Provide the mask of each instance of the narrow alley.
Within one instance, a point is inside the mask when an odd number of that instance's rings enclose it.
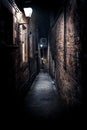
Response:
[[[55,127],[63,126],[63,124],[74,126],[75,123],[78,126],[82,125],[82,120],[85,124],[86,120],[85,119],[87,116],[87,0],[66,0],[50,1],[44,0],[40,1],[26,0],[0,0],[0,80],[1,108],[2,108],[1,112],[2,114],[1,119],[4,124],[3,127],[7,123],[8,126],[16,126],[18,125],[22,127],[22,125],[27,126],[27,128],[34,127],[38,128],[41,123],[44,128],[48,125],[48,128]]]
[[[40,128],[42,124],[43,128],[57,128],[68,121],[69,122],[73,121],[73,126],[77,124],[78,123],[77,120],[79,121],[79,117],[82,116],[81,113],[82,115],[81,111],[78,111],[79,109],[75,111],[72,109],[67,108],[60,99],[55,86],[54,82],[48,73],[41,69],[40,73],[38,74],[33,83],[30,89],[27,93],[23,101],[17,114],[18,121],[18,123],[20,119],[24,124],[25,122],[26,126],[30,125],[32,128],[35,127],[35,126],[32,126],[32,124],[36,124],[36,128]],[[19,113],[19,117],[18,119],[18,115]],[[57,125],[58,123],[58,127]]]
[[[62,110],[62,105],[60,108],[60,102],[59,102],[57,93],[55,89],[56,89],[51,78],[48,74],[49,73],[40,72],[38,76],[36,78],[30,90],[27,94],[24,100],[24,110],[26,114],[24,114],[28,117],[26,118],[34,119],[32,120],[37,119],[41,120],[46,119],[56,119],[57,115],[60,115]]]

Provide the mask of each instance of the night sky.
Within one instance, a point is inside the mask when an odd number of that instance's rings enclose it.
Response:
[[[49,20],[49,11],[45,10],[47,11],[42,10],[38,9],[40,10],[36,10],[39,11],[38,24],[40,35],[40,37],[47,37],[48,36],[49,26],[50,23],[49,22],[50,18]]]

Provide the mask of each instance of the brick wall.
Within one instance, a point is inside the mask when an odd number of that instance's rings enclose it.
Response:
[[[9,84],[8,86],[14,86],[15,90],[19,96],[20,93],[21,95],[25,93],[31,84],[31,83],[35,77],[39,70],[39,66],[38,49],[38,27],[36,17],[36,12],[34,9],[33,12],[31,19],[27,20],[25,16],[24,15],[13,1],[3,0],[0,5],[1,9],[0,7],[1,12],[3,12],[0,16],[0,27],[1,27],[0,31],[0,35],[2,36],[0,39],[0,43],[5,43],[0,45],[4,46],[2,52],[6,49],[5,54],[4,52],[5,57],[4,58],[3,53],[2,54],[2,60],[3,58],[9,59],[9,61],[7,60],[7,64],[8,68],[6,66],[6,68],[8,71],[7,75]],[[12,79],[13,82],[14,80],[13,85],[10,83]],[[15,77],[12,77],[12,73],[13,75]],[[3,67],[2,69],[4,69],[4,64]],[[4,78],[4,80],[8,80],[6,79]],[[3,64],[6,62],[2,63]],[[29,23],[29,27],[28,25]]]
[[[20,93],[21,91],[25,89],[24,85],[28,80],[29,76],[28,65],[28,59],[27,40],[27,24],[23,25],[19,25],[22,23],[26,23],[27,22],[25,17],[23,13],[19,10],[16,4],[15,5],[12,5],[13,3],[7,0],[3,0],[1,4],[1,12],[3,12],[1,16],[0,14],[0,25],[2,28],[2,32],[0,28],[0,33],[2,36],[1,40],[0,38],[1,48],[2,46],[1,54],[3,75],[7,75],[1,79],[4,80],[5,80],[7,84],[8,87],[7,86],[6,90],[8,89],[8,93],[9,91],[11,95],[15,95],[17,94],[16,92]],[[24,38],[26,35],[26,43],[24,39],[24,42],[22,37],[21,39],[21,34],[23,33]],[[25,47],[26,45],[26,54],[25,51],[23,49],[23,43]],[[20,26],[22,26],[21,29],[22,32],[20,32]],[[25,25],[25,29],[23,28]]]
[[[52,55],[52,59],[54,59],[55,65],[55,73],[56,87],[57,87],[59,92],[61,96],[67,104],[73,105],[74,104],[80,103],[81,89],[80,85],[82,84],[80,82],[81,74],[80,68],[81,70],[80,61],[80,41],[79,24],[79,18],[77,8],[77,4],[75,0],[71,0],[65,4],[65,7],[63,7],[60,13],[61,14],[58,14],[57,20],[56,20],[54,25],[53,26],[50,30],[49,38],[51,55]]]

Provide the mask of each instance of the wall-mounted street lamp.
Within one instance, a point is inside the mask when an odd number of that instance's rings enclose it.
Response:
[[[43,46],[43,44],[40,44],[41,49]]]
[[[33,11],[32,8],[28,7],[27,8],[23,8],[24,10],[25,16],[27,17],[31,17]]]
[[[25,16],[28,18],[30,18],[32,14],[33,11],[32,8],[28,7],[29,8],[23,8],[24,10]],[[19,25],[23,25],[24,27],[24,24],[30,24],[28,23],[19,23]]]

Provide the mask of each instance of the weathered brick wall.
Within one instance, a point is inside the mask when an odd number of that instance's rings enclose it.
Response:
[[[15,87],[15,91],[16,90],[18,95],[21,94],[26,93],[24,92],[28,89],[39,70],[39,66],[38,49],[38,28],[36,18],[36,14],[34,9],[33,12],[31,19],[28,21],[24,15],[17,6],[15,2],[14,4],[14,1],[2,0],[1,3],[2,1],[1,9],[0,7],[1,12],[3,12],[0,16],[0,27],[2,27],[2,30],[0,30],[0,35],[1,33],[2,38],[0,38],[0,43],[2,40],[3,44],[5,42],[5,46],[3,45],[3,53],[5,49],[7,49],[4,54],[6,58],[10,60],[9,61],[7,60],[7,65],[9,68],[5,67],[8,69],[8,74],[7,74],[9,85],[12,79],[14,81],[12,86],[11,84],[10,87],[13,86]],[[13,74],[14,77],[12,77],[12,72]],[[28,29],[28,25],[29,23],[29,27]],[[8,55],[6,53],[10,53]],[[30,51],[31,49],[32,51],[32,52]],[[8,56],[8,58],[6,57]],[[12,67],[11,65],[12,63]],[[29,34],[31,35],[28,35]]]
[[[3,60],[4,57],[4,62],[2,62],[2,66],[3,74],[6,75],[5,78],[2,79],[7,81],[8,91],[12,94],[18,92],[18,93],[22,91],[22,89],[25,89],[24,86],[29,77],[28,64],[28,51],[26,51],[26,54],[24,56],[26,56],[25,61],[23,61],[23,47],[22,40],[24,39],[20,39],[20,37],[21,33],[19,29],[20,25],[20,23],[25,23],[27,22],[25,17],[23,13],[19,10],[16,3],[14,7],[13,3],[7,0],[3,0],[1,6],[1,12],[3,12],[1,16],[0,14],[0,26],[2,26],[2,30],[3,30],[2,32],[0,31],[1,36],[2,34],[2,39],[0,39],[1,47],[2,45],[2,50],[1,59]],[[27,48],[27,37],[26,39],[26,44],[24,41],[24,45],[25,43]],[[25,33],[22,35],[26,35],[27,29],[26,30],[25,28]],[[22,28],[22,29],[24,33],[23,27],[21,24]],[[26,23],[25,27],[27,28],[27,25]],[[6,69],[5,69],[4,68],[6,64]],[[5,52],[5,53],[2,52],[6,51]],[[5,70],[6,70],[6,72],[4,71]],[[3,26],[1,25],[5,25]]]
[[[55,63],[55,70],[56,85],[59,91],[61,96],[65,101],[66,103],[71,105],[76,104],[80,102],[80,98],[81,94],[80,87],[80,78],[81,74],[80,67],[80,41],[79,26],[78,21],[79,19],[77,9],[77,5],[75,0],[70,0],[63,9],[59,15],[59,16],[54,25],[51,29],[51,31],[49,35],[49,37],[51,49],[52,58],[54,59]]]
[[[27,21],[24,15],[20,10],[17,13],[16,11],[14,8],[13,15],[13,44],[18,46],[18,50],[17,48],[16,53],[17,53],[14,58],[16,63],[15,71],[16,75],[15,73],[16,81],[16,88],[18,96],[20,93],[21,95],[25,93],[27,89],[27,84],[30,84],[28,83],[29,79],[29,70],[28,55],[28,51],[29,53],[28,46],[28,30],[27,30],[28,28]],[[24,24],[21,23],[26,23]]]

